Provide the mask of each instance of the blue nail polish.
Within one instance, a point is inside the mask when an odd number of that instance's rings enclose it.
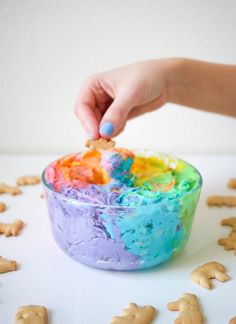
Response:
[[[112,123],[110,122],[105,122],[100,128],[99,133],[105,135],[110,136],[112,135],[114,131],[114,127]]]

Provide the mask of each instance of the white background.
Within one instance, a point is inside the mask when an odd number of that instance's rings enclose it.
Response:
[[[121,0],[117,1],[105,0],[48,0],[0,0],[0,153],[46,153],[73,152],[82,148],[86,136],[79,122],[73,112],[75,99],[82,81],[89,74],[144,59],[179,56],[224,63],[236,64],[236,1],[232,0],[171,0]],[[177,152],[212,153],[236,153],[236,120],[227,117],[217,116],[171,105],[167,106],[161,110],[129,122],[124,133],[119,137],[118,144],[130,147],[152,148],[169,153]]]

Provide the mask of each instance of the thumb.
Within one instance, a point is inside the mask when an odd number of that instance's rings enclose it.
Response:
[[[125,97],[120,97],[115,99],[106,112],[103,117],[100,123],[99,131],[100,135],[101,136],[105,138],[110,138],[117,135],[124,127],[129,113],[132,108],[132,105],[128,97],[124,98]]]

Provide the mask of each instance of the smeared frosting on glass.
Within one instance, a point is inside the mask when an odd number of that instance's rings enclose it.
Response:
[[[146,156],[145,153],[135,153],[123,148],[114,148],[104,151],[92,150],[64,157],[54,162],[48,166],[45,172],[45,179],[49,187],[55,191],[82,202],[84,202],[101,205],[109,205],[128,206],[132,207],[153,204],[165,198],[172,199],[182,196],[196,187],[199,181],[199,175],[195,169],[190,165],[181,160],[169,158],[165,155],[155,154]]]

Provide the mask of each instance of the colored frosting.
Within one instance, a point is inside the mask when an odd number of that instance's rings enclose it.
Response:
[[[45,170],[43,177],[53,234],[58,244],[64,251],[75,259],[88,265],[105,269],[126,270],[142,269],[156,265],[168,259],[180,251],[188,239],[190,232],[195,209],[199,197],[201,186],[201,177],[194,167],[183,161],[163,154],[151,153],[146,151],[135,153],[123,148],[113,148],[106,151],[93,150],[64,157],[50,164]]]
[[[89,151],[64,157],[53,163],[46,169],[45,176],[48,186],[57,192],[59,192],[68,197],[74,198],[78,201],[103,205],[127,206],[132,207],[155,203],[166,197],[170,199],[183,195],[195,188],[199,180],[199,174],[192,166],[180,160],[175,160],[170,158],[167,160],[155,155],[146,157],[137,155],[128,150],[124,149],[115,148],[105,151]]]

